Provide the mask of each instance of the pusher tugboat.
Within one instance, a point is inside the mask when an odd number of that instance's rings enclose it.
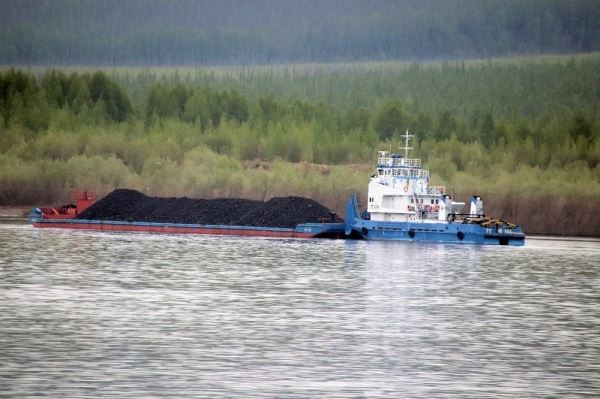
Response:
[[[351,195],[346,208],[346,235],[369,240],[416,241],[448,243],[510,245],[517,246],[524,246],[525,236],[521,227],[496,218],[485,216],[482,198],[474,194],[471,198],[469,213],[461,213],[466,203],[453,201],[447,193],[444,186],[433,186],[429,184],[429,171],[421,168],[421,159],[408,159],[408,151],[414,149],[408,145],[415,136],[407,132],[402,136],[405,141],[404,156],[386,151],[379,151],[376,172],[371,178],[368,188],[368,203],[366,211],[362,215],[359,210],[357,196]]]

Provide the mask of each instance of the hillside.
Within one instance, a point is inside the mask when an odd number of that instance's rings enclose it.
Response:
[[[157,65],[257,64],[367,60],[410,60],[471,58],[526,54],[586,52],[600,50],[600,2],[592,0],[542,0],[534,1],[512,0],[320,0],[227,0],[218,2],[206,0],[80,0],[9,0],[3,1],[0,16],[0,64]]]

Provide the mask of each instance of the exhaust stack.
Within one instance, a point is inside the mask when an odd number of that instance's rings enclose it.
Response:
[[[484,216],[484,211],[482,198],[476,195],[471,196],[470,216]]]

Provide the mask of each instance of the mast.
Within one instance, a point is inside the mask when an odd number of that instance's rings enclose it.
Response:
[[[408,159],[408,150],[411,150],[415,148],[413,147],[409,147],[409,143],[410,139],[414,138],[414,135],[411,134],[410,135],[408,130],[407,129],[405,134],[400,137],[405,137],[405,146],[400,148],[400,149],[405,151],[405,159]]]

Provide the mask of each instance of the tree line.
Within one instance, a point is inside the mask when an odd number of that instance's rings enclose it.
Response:
[[[229,0],[216,2],[207,0],[127,0],[83,1],[21,0],[4,2],[0,20],[0,64],[153,65],[236,64],[257,64],[289,62],[323,62],[357,60],[423,59],[488,57],[502,55],[578,52],[596,51],[600,49],[600,3],[593,0],[540,0],[536,1],[510,0],[321,0],[261,0],[257,1]]]
[[[80,126],[110,126],[123,123],[140,124],[144,130],[163,129],[170,121],[188,125],[196,131],[197,139],[215,151],[244,160],[258,159],[269,160],[280,158],[292,162],[304,161],[328,164],[369,161],[381,143],[398,142],[400,134],[408,129],[416,133],[420,142],[440,143],[452,140],[462,144],[476,143],[489,154],[502,155],[507,149],[518,158],[516,162],[545,168],[561,159],[565,163],[583,161],[592,169],[599,163],[600,125],[596,115],[577,109],[535,114],[528,118],[523,115],[518,118],[488,109],[478,107],[461,112],[444,109],[438,112],[417,110],[406,100],[387,100],[374,107],[353,107],[343,108],[308,100],[287,100],[266,94],[255,97],[244,96],[234,89],[221,90],[205,86],[186,85],[179,81],[159,80],[149,85],[132,101],[127,91],[103,72],[66,74],[53,69],[39,78],[19,70],[12,69],[0,74],[0,126],[3,130],[20,129],[21,135],[35,138],[47,130],[75,130]],[[457,171],[467,166],[461,160],[460,149],[456,148],[452,155]],[[429,152],[423,148],[422,156],[427,157]]]

